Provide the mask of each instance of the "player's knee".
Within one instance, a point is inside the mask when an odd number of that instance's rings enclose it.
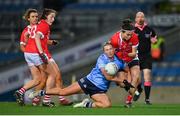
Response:
[[[56,83],[60,83],[62,81],[59,74],[58,76],[57,74],[56,79]]]
[[[43,89],[46,85],[46,81],[43,81],[41,80],[40,84]]]
[[[37,80],[39,79],[35,80],[34,81],[34,85],[39,85],[41,82],[41,80]]]
[[[103,104],[103,108],[106,108],[111,107],[111,103],[108,101],[109,102],[104,102]]]

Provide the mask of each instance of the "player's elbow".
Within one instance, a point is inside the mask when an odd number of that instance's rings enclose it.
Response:
[[[20,47],[21,52],[25,52],[25,47],[20,46],[22,47]]]

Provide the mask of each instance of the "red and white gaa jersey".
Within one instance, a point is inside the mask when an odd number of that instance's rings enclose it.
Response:
[[[117,32],[111,37],[110,41],[113,46],[113,47],[117,49],[116,51],[116,55],[117,55],[119,59],[121,59],[127,63],[131,62],[134,58],[135,57],[129,57],[128,54],[132,52],[132,48],[135,47],[137,47],[139,42],[137,35],[134,33],[133,33],[132,37],[128,40],[127,41],[122,39],[121,36],[121,32]]]
[[[38,51],[35,40],[35,36],[37,28],[37,25],[33,25],[29,27],[28,32],[29,32],[29,36],[27,44],[25,48],[25,52],[30,53],[38,53]]]
[[[50,33],[50,29],[49,25],[45,20],[41,20],[38,25],[37,28],[36,33],[42,34],[41,35],[41,45],[43,50],[47,55],[49,59],[53,57],[52,56],[49,51],[48,48],[48,43],[47,43],[49,39]]]
[[[25,33],[30,33],[31,26],[29,24],[22,32],[20,38],[20,44],[24,45],[28,44],[27,43],[26,44],[27,40],[25,40]]]

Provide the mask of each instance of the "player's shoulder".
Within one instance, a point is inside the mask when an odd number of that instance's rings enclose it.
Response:
[[[138,39],[138,36],[134,31],[131,38],[134,39]]]
[[[38,25],[48,26],[47,22],[44,20],[40,20],[38,23]]]
[[[147,25],[146,24],[146,29],[150,30],[150,31],[154,30],[151,26]]]
[[[102,53],[104,54],[101,54],[98,58],[98,60],[107,60],[108,59],[106,55],[107,54]]]
[[[39,22],[38,21],[37,28],[40,29],[45,29],[49,28],[49,26],[46,21],[42,20]]]
[[[118,31],[114,33],[112,37],[118,37],[120,33],[120,31]]]
[[[29,25],[27,26],[22,30],[22,34],[26,32],[30,29],[30,26]]]
[[[26,31],[32,27],[29,25],[28,25],[22,30],[25,31]]]
[[[105,54],[101,54],[98,58],[99,59],[105,58]]]
[[[122,31],[118,31],[114,34],[117,36],[119,36],[121,32]]]

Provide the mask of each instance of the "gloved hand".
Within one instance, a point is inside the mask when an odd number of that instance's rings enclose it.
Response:
[[[56,45],[60,43],[56,40],[53,40],[52,43],[52,45]]]
[[[39,55],[44,63],[47,64],[48,62],[48,58],[45,53],[43,53],[39,54]]]
[[[127,80],[123,80],[123,82],[125,86],[124,87],[126,91],[129,91],[130,88],[134,88],[133,84],[132,86],[131,84],[131,82],[130,84]]]

